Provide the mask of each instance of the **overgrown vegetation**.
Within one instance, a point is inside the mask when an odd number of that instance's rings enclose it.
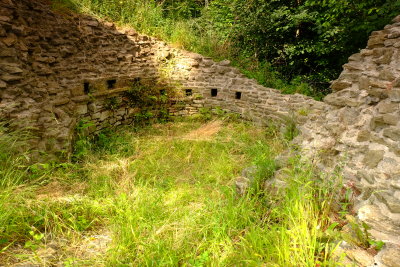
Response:
[[[255,127],[217,109],[213,111],[205,110],[195,117],[172,123],[157,124],[138,129],[125,128],[118,132],[104,131],[95,138],[87,138],[76,146],[75,153],[76,163],[45,163],[28,166],[27,161],[18,161],[23,153],[15,146],[4,146],[20,142],[21,134],[1,129],[0,146],[2,185],[0,189],[0,262],[6,264],[17,261],[26,261],[49,265],[59,263],[69,266],[93,265],[98,266],[150,265],[165,266],[185,265],[190,266],[230,266],[235,265],[258,266],[264,264],[275,266],[338,266],[340,255],[332,256],[341,239],[368,247],[372,245],[378,249],[382,244],[368,238],[354,219],[350,224],[357,235],[346,236],[340,233],[351,217],[351,191],[342,199],[338,199],[336,193],[342,190],[339,177],[335,174],[327,177],[319,172],[308,162],[297,156],[291,157],[285,167],[279,171],[279,177],[273,176],[276,169],[275,156],[289,147],[277,128],[264,129]],[[244,168],[255,165],[257,186],[250,188],[247,194],[241,198],[235,191],[234,181]],[[88,242],[101,242],[100,236],[109,240],[103,247],[88,247]],[[49,258],[44,252],[50,245],[58,249]],[[83,121],[79,127],[83,131],[88,125]],[[9,162],[19,162],[16,167]],[[277,178],[279,183],[271,183]]]
[[[169,0],[165,1],[151,0],[110,0],[106,1],[92,0],[52,0],[54,7],[58,9],[68,8],[113,20],[121,24],[128,24],[143,33],[159,37],[177,46],[219,59],[228,58],[248,76],[256,79],[265,86],[281,89],[286,93],[301,93],[320,98],[328,92],[328,82],[336,78],[350,55],[364,47],[370,33],[375,30],[379,30],[398,14],[400,0],[367,0],[359,1],[337,0],[324,1],[308,0],[251,0]]]

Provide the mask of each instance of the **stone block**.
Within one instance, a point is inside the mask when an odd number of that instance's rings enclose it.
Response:
[[[344,80],[338,80],[334,81],[331,85],[332,86],[330,86],[333,91],[339,91],[352,86],[352,82]]]
[[[366,76],[361,76],[359,79],[358,83],[359,87],[359,90],[368,90],[369,86],[369,78]]]
[[[102,113],[101,111],[100,118],[98,118],[102,121],[107,119],[111,116],[111,112],[109,111],[103,111]]]
[[[77,114],[82,115],[87,113],[88,111],[88,107],[85,103],[84,105],[80,105],[76,106],[76,110]]]
[[[389,39],[393,39],[398,38],[400,37],[400,31],[398,30],[394,30],[396,31],[393,31],[387,35],[388,40]]]
[[[400,214],[400,203],[399,199],[395,198],[392,193],[384,192],[379,192],[375,193],[375,196],[388,207],[391,212],[394,213]]]
[[[383,136],[387,137],[395,141],[400,141],[400,129],[395,127],[392,127],[384,129],[383,134]]]
[[[391,101],[396,102],[400,102],[400,88],[394,88],[388,92],[388,96]]]
[[[362,142],[369,141],[371,137],[371,135],[370,131],[365,130],[361,130],[358,134],[357,139],[358,142]]]
[[[22,79],[24,77],[17,75],[19,76],[15,75],[5,74],[1,76],[1,78],[3,81],[10,82],[18,81]]]
[[[377,32],[379,33],[376,34],[371,36],[368,41],[367,47],[371,49],[373,48],[382,47],[384,46],[384,42],[386,35],[386,34]]]
[[[391,125],[397,125],[400,120],[400,116],[396,114],[384,114],[383,117],[383,121],[388,124]]]
[[[9,63],[4,63],[0,64],[0,69],[1,69],[7,73],[10,74],[19,74],[23,73],[23,70],[18,66],[20,65]]]
[[[399,104],[385,101],[386,102],[381,101],[377,106],[379,112],[383,114],[387,113],[391,113],[399,110]]]
[[[384,155],[384,151],[382,150],[369,150],[365,155],[363,160],[363,164],[367,166],[369,168],[376,168],[380,161],[382,161]]]
[[[388,81],[393,81],[395,78],[396,77],[393,71],[393,69],[389,68],[385,68],[380,72],[378,77],[383,80]]]
[[[392,247],[385,249],[381,254],[381,260],[383,264],[388,267],[398,267],[400,262],[400,248],[398,247]],[[400,21],[400,16],[398,16],[399,18]]]

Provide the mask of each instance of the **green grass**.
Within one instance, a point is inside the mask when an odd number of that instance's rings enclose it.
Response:
[[[275,130],[258,128],[247,123],[231,120],[212,122],[192,120],[150,126],[140,129],[127,129],[102,134],[89,147],[77,163],[45,164],[26,167],[22,175],[15,175],[15,183],[11,183],[12,175],[0,190],[1,229],[0,261],[5,263],[24,258],[34,262],[44,261],[37,252],[51,242],[60,244],[59,254],[51,263],[62,262],[68,266],[177,266],[317,266],[335,266],[335,260],[331,256],[338,235],[324,232],[331,223],[329,216],[338,180],[333,177],[323,180],[313,166],[299,158],[292,158],[280,179],[287,185],[283,188],[269,187],[266,191],[256,186],[241,198],[235,191],[234,178],[239,176],[243,168],[254,165],[259,167],[255,177],[260,184],[272,178],[275,168],[274,157],[288,146]],[[95,256],[76,252],[85,249],[84,243],[87,236],[106,233],[112,239],[104,253]],[[9,164],[1,164],[0,168],[3,173],[11,169]],[[0,152],[3,158],[13,159],[4,149]],[[8,143],[10,139],[1,134],[1,141]]]

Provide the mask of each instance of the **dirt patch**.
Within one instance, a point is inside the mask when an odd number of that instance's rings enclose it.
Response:
[[[83,193],[87,186],[85,183],[74,183],[73,185],[67,186],[60,183],[60,182],[56,180],[51,182],[44,186],[38,188],[37,191],[36,199],[41,200],[49,200],[47,199],[56,200],[60,200],[64,198],[65,196],[76,195],[76,194],[80,195]]]
[[[221,130],[222,125],[222,121],[216,120],[208,123],[195,130],[194,130],[183,136],[183,139],[190,140],[208,140],[210,139]]]

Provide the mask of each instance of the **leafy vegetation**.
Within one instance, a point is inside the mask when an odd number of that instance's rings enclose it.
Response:
[[[118,132],[104,132],[78,146],[74,151],[79,161],[75,163],[45,163],[28,166],[26,162],[20,165],[20,175],[9,176],[8,182],[0,188],[1,229],[0,262],[8,263],[17,259],[50,264],[61,262],[68,266],[77,266],[88,264],[112,266],[132,265],[176,265],[203,266],[214,265],[229,266],[236,265],[257,266],[264,263],[275,266],[336,266],[337,256],[332,255],[341,238],[340,228],[330,214],[335,213],[336,192],[341,189],[339,176],[326,177],[314,169],[312,165],[298,157],[292,157],[285,168],[280,170],[279,179],[283,185],[278,187],[271,183],[275,169],[274,157],[288,147],[286,141],[275,127],[267,129],[258,128],[239,121],[232,115],[203,110],[202,115],[172,123],[157,124],[139,129],[124,129]],[[257,166],[256,178],[258,186],[250,189],[246,195],[239,197],[235,191],[234,181],[245,166]],[[88,254],[87,240],[95,240],[100,236],[109,238],[106,248],[97,254]],[[45,258],[40,252],[49,244],[56,244],[58,253],[54,258]],[[19,136],[1,130],[0,143],[9,143],[11,136]],[[2,149],[0,155],[8,159],[18,158],[19,153],[10,154],[11,149]],[[6,173],[13,168],[3,160],[0,165],[0,173]],[[365,242],[364,233],[359,231],[354,242]],[[349,205],[341,206],[340,212],[345,213]],[[213,120],[213,113],[221,114],[218,120]],[[83,122],[79,129],[84,130],[87,125]],[[376,242],[366,239],[376,246],[382,246]]]
[[[159,37],[181,47],[218,59],[228,58],[248,76],[256,79],[264,85],[282,90],[286,93],[301,93],[320,98],[328,92],[328,82],[336,78],[350,55],[364,47],[369,35],[372,31],[381,29],[396,16],[400,7],[400,0],[367,0],[359,1],[337,0],[327,1],[305,0],[251,0],[169,0],[165,1],[125,0],[110,0],[106,1],[92,0],[53,0],[54,7],[60,9],[65,7],[113,20],[122,24],[129,24],[141,32]]]

